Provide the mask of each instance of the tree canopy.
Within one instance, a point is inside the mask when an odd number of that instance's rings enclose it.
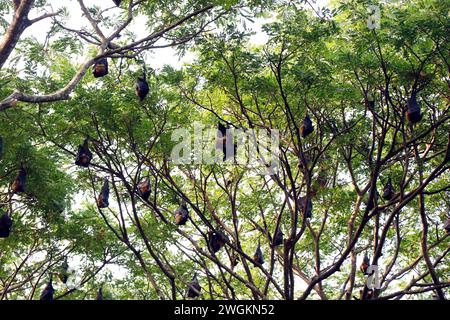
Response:
[[[447,299],[450,294],[450,219],[449,2],[436,0],[387,1],[335,0],[320,10],[314,1],[231,1],[227,0],[151,1],[140,0],[106,1],[0,0],[0,171],[0,237],[0,300],[38,299],[51,280],[55,299],[96,299],[101,287],[103,299],[345,299]],[[193,56],[181,66],[153,67],[151,54],[170,46],[181,56]],[[255,43],[251,24],[260,24],[263,43]],[[224,138],[216,131],[219,124],[228,131]],[[276,134],[274,150],[267,141]],[[183,162],[172,157],[179,150]],[[211,154],[220,155],[213,161],[206,161]],[[236,155],[222,155],[231,149]]]

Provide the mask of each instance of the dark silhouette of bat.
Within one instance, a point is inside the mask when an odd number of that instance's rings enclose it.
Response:
[[[200,296],[201,294],[201,288],[196,274],[194,274],[194,275],[191,282],[189,284],[187,293],[187,297],[192,298],[196,298]]]
[[[271,243],[271,244],[273,247],[282,245],[283,243],[283,239],[284,235],[280,228],[278,228],[275,234],[273,240],[270,234],[269,235],[269,240]]]
[[[83,167],[88,167],[92,159],[92,154],[89,149],[88,140],[88,138],[86,138],[83,143],[83,144],[79,146],[77,156],[75,162],[76,165]]]
[[[236,267],[238,264],[240,260],[239,256],[236,254],[231,254],[230,258],[230,262],[232,267]]]
[[[0,216],[0,238],[8,238],[10,234],[12,228],[13,222],[12,220],[7,213],[2,213],[4,214]]]
[[[99,208],[105,208],[109,206],[109,183],[107,179],[105,177],[104,182],[101,191],[97,199],[97,204]]]
[[[416,93],[413,93],[410,99],[408,100],[407,105],[407,109],[406,116],[408,120],[409,121],[413,124],[418,123],[422,118],[421,109],[420,105],[417,101]]]
[[[310,118],[307,114],[302,121],[302,123],[300,129],[301,136],[304,138],[305,137],[312,133],[314,131],[314,127]]]
[[[224,246],[227,240],[226,236],[220,231],[209,231],[208,234],[208,247],[211,252],[215,254],[217,252]]]
[[[374,111],[375,107],[375,100],[368,100],[367,103],[368,108],[373,111]]]
[[[11,188],[14,193],[21,193],[25,192],[25,187],[27,175],[27,173],[23,165],[23,163],[21,163],[21,166],[19,170],[16,178],[13,183],[12,182]]]
[[[136,80],[135,90],[136,94],[140,100],[141,101],[143,101],[149,92],[149,87],[144,74],[144,77],[138,77],[137,82]]]
[[[368,199],[366,202],[367,209],[370,211],[371,210],[376,206],[378,200],[379,194],[379,193],[376,189],[373,199]]]
[[[365,287],[366,293],[364,296],[364,289],[361,289],[360,292],[360,299],[358,300],[368,300],[372,299],[374,295],[374,291],[371,289],[367,289],[369,288]]]
[[[312,217],[312,213],[313,205],[311,199],[307,199],[307,197],[305,196],[303,197],[299,197],[299,200],[300,210],[305,210],[305,216],[306,218],[310,218]]]
[[[97,300],[103,300],[103,291],[102,287],[100,287],[97,294],[96,299]]]
[[[387,200],[388,201],[392,199],[395,193],[395,191],[392,185],[391,179],[389,177],[388,181],[385,186],[383,190],[383,196],[382,194],[383,199]]]
[[[260,242],[258,242],[258,246],[253,256],[253,260],[256,264],[260,264],[260,265],[264,264],[264,260],[260,245]]]
[[[44,289],[41,293],[40,298],[40,300],[54,300],[54,293],[55,291],[52,284],[52,278],[50,275],[50,279],[48,283]]]
[[[108,62],[106,58],[102,58],[93,65],[93,71],[92,71],[95,78],[103,77],[104,76],[108,74]]]
[[[369,258],[366,253],[365,255],[362,263],[360,266],[360,268],[361,272],[365,275],[368,275],[367,270],[370,264],[370,262]]]
[[[148,178],[145,178],[138,184],[137,189],[139,196],[147,202],[151,194],[151,187],[150,182]]]
[[[445,228],[446,233],[450,233],[450,218],[448,219],[447,220],[444,225],[444,230]]]
[[[216,149],[221,150],[223,153],[223,161],[225,161],[232,157],[234,158],[236,154],[237,146],[230,131],[228,130],[230,129],[229,125],[226,126],[221,123],[218,123],[218,126],[216,142]],[[232,148],[234,152],[229,152]]]
[[[183,200],[181,204],[175,212],[175,223],[178,225],[185,225],[189,217],[189,215],[186,202],[184,201]]]
[[[68,279],[68,270],[69,266],[67,260],[67,256],[66,258],[65,256],[64,261],[61,266],[61,272],[59,273],[59,277],[61,281],[65,284],[67,283]]]

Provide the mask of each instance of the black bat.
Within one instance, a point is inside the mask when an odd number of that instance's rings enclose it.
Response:
[[[186,202],[184,200],[179,207],[175,212],[175,223],[178,225],[185,225],[189,217],[189,215]]]
[[[16,178],[12,184],[11,188],[14,193],[20,193],[25,192],[25,186],[27,174],[25,169],[22,163]]]
[[[97,204],[99,208],[105,208],[109,206],[109,183],[107,179],[105,177],[104,182],[101,191],[97,199]]]
[[[136,80],[135,90],[136,94],[140,100],[141,101],[143,101],[149,92],[149,86],[145,78],[146,77],[138,77],[137,82]]]
[[[144,178],[138,185],[137,188],[138,194],[147,202],[151,194],[151,187],[150,182],[148,178]]]
[[[446,233],[450,233],[450,218],[448,219],[447,220],[444,225],[444,230],[445,228]]]
[[[103,58],[101,59],[93,65],[93,69],[92,71],[95,78],[103,77],[104,76],[108,74],[108,62],[106,58]]]
[[[284,235],[280,228],[278,229],[274,236],[273,240],[271,239],[269,239],[273,247],[282,245],[283,243],[283,239]],[[269,236],[270,238],[270,233]]]
[[[0,216],[0,238],[8,238],[10,234],[12,228],[13,222],[12,220],[7,213],[4,213],[4,214]]]
[[[414,92],[409,100],[408,99],[407,106],[407,111],[406,116],[408,120],[409,121],[413,124],[418,123],[422,118],[421,109],[420,105],[417,101],[416,95]]]
[[[209,231],[208,234],[208,247],[211,252],[215,254],[217,252],[225,245],[227,239],[225,235],[220,231],[215,232],[213,231]]]
[[[44,289],[41,293],[40,298],[40,300],[54,300],[54,293],[55,291],[52,284],[52,277],[50,277],[50,279],[48,283]]]
[[[194,274],[194,275],[191,282],[189,284],[188,288],[187,297],[192,298],[196,298],[200,296],[201,288],[196,274]]]
[[[232,135],[230,131],[228,130],[230,129],[229,125],[227,126],[223,125],[222,123],[218,123],[218,126],[216,142],[216,149],[221,150],[223,153],[223,161],[225,161],[230,158],[235,156],[237,148],[237,144],[232,140],[234,140]],[[231,154],[230,150],[232,149],[234,150]]]
[[[361,272],[365,275],[369,274],[367,272],[368,266],[369,268],[370,262],[369,258],[366,253],[363,260],[363,261],[360,267]]]
[[[258,243],[258,246],[254,254],[253,259],[256,264],[260,264],[260,265],[264,264],[264,260],[262,252],[260,247],[260,243]]]
[[[395,191],[392,185],[391,179],[389,177],[388,181],[385,186],[383,190],[383,196],[382,194],[383,199],[387,200],[388,201],[392,199],[395,193]]]
[[[103,300],[103,291],[102,287],[100,287],[97,294],[96,299],[97,300]]]
[[[303,211],[305,209],[305,216],[306,218],[310,218],[312,217],[312,213],[313,205],[311,199],[307,199],[306,196],[304,197],[299,197],[299,201],[300,209]],[[306,209],[304,208],[306,207]]]
[[[67,256],[64,260],[63,264],[61,266],[61,272],[59,273],[59,277],[61,281],[65,284],[67,283],[68,279],[68,270],[69,266],[67,260]]]
[[[302,137],[305,137],[312,133],[314,131],[314,127],[310,118],[307,114],[303,120],[302,119],[302,124],[300,128],[300,132]]]
[[[77,156],[75,162],[76,165],[83,167],[87,167],[89,166],[92,159],[92,154],[89,149],[88,140],[88,138],[86,138],[83,143],[83,144],[79,146]]]

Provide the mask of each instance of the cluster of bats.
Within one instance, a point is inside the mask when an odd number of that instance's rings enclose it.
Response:
[[[50,301],[54,300],[54,296],[55,290],[53,286],[53,276],[54,275],[50,274],[50,278],[47,284],[40,294],[40,300],[46,301]],[[60,275],[59,273],[59,277],[64,284],[66,284],[68,279],[68,268],[67,259],[65,259],[63,264],[61,268],[62,269]],[[103,289],[104,288],[100,287],[97,294],[96,299],[97,300],[103,300]]]
[[[229,125],[218,123],[218,138],[216,142],[216,148],[221,149],[224,155],[223,161],[228,159],[227,150],[232,147],[236,152],[236,145],[227,140],[232,136],[226,134]],[[207,233],[208,249],[214,254],[224,246],[228,240],[222,231],[211,231]],[[82,167],[88,167],[91,162],[93,155],[89,148],[89,142],[87,137],[78,148],[75,164]],[[406,117],[413,125],[422,119],[421,108],[414,93],[409,100],[408,98]],[[22,162],[17,176],[11,185],[13,193],[21,193],[25,192],[27,173]],[[189,218],[187,203],[183,200],[175,212],[175,224],[179,226],[185,225]],[[109,181],[105,178],[96,202],[99,208],[107,208],[109,204]],[[6,212],[0,216],[0,239],[9,237],[13,224],[12,220]],[[144,77],[138,77],[136,81],[135,92],[140,101],[143,101],[149,92],[149,87],[144,73]],[[148,201],[151,194],[150,179],[146,177],[140,181],[137,187],[137,193],[144,201]],[[92,71],[95,78],[102,77],[108,74],[108,61],[105,57],[94,63]],[[201,296],[201,289],[196,273],[188,285],[187,297],[194,298]],[[314,131],[314,127],[310,117],[306,114],[299,129],[302,138],[306,137]],[[312,201],[306,197],[299,197],[299,204],[307,219],[312,217]],[[41,300],[53,300],[54,290],[52,282],[52,275],[41,295]],[[283,244],[283,233],[279,227],[273,237],[269,233],[269,241],[272,246],[279,246]],[[395,192],[390,178],[384,187],[382,197],[388,201],[394,197]],[[254,263],[260,265],[264,264],[264,258],[259,241],[257,248],[253,256]],[[58,278],[65,284],[68,279],[68,266],[66,257],[63,264]],[[366,254],[359,269],[366,275],[369,265],[369,259]],[[444,225],[446,232],[450,234],[450,218]],[[365,298],[369,299],[373,298],[373,290],[368,290]],[[103,292],[101,287],[97,295],[98,300],[103,300]],[[0,136],[0,160],[3,150],[3,140]],[[120,6],[121,0],[113,0],[116,5]],[[369,101],[369,107],[374,108],[374,101]],[[233,265],[237,265],[238,257],[234,257]]]
[[[136,81],[135,88],[135,92],[140,101],[143,101],[149,92],[149,86],[146,80],[146,76],[144,72],[143,77],[138,77]],[[107,58],[102,58],[94,64],[92,71],[93,74],[95,78],[97,78],[106,76],[109,72],[108,66],[108,62]]]

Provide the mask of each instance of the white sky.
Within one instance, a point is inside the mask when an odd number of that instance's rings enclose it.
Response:
[[[151,51],[148,57],[147,63],[151,65],[153,69],[160,69],[166,64],[171,65],[176,68],[181,67],[184,63],[192,61],[194,57],[193,53],[188,53],[180,59],[173,48],[164,48]],[[76,0],[59,0],[57,1],[50,1],[51,6],[48,11],[56,11],[61,8],[66,7],[70,13],[70,19],[65,24],[68,28],[79,29],[85,26],[91,27],[83,16],[82,18],[82,13]],[[255,33],[250,40],[253,45],[260,45],[265,43],[267,39],[267,35],[261,30],[263,24],[270,20],[259,18],[252,23],[248,21],[246,23],[247,27],[251,28]],[[36,24],[25,31],[23,36],[26,37],[32,36],[43,42],[45,40],[46,32],[50,26],[50,20],[48,19]],[[146,24],[143,16],[136,18],[128,29],[136,34],[138,39],[147,35],[145,28],[139,27]],[[107,8],[114,7],[113,1],[109,0],[101,1],[101,8]],[[324,7],[328,4],[329,0],[315,0],[315,7]],[[88,8],[94,5],[99,5],[99,1],[95,0],[85,0],[84,3]],[[34,12],[31,15],[32,18],[39,15]],[[112,9],[115,10],[123,10],[121,9]]]

